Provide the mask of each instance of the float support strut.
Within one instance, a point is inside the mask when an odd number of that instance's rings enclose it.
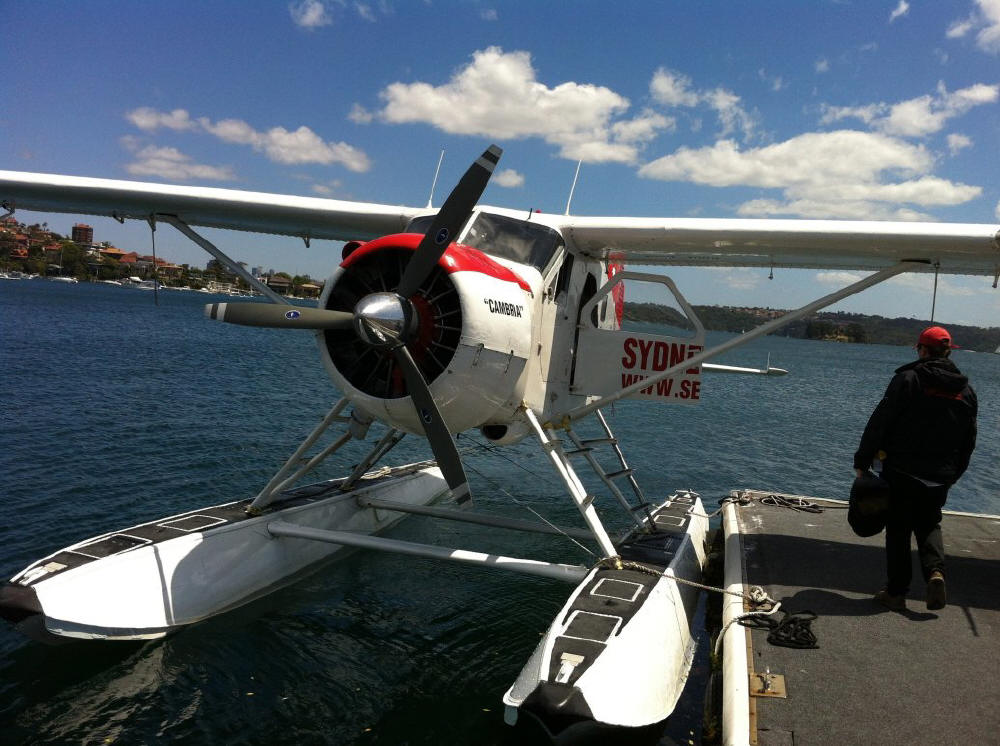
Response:
[[[255,278],[244,268],[230,258],[209,241],[194,231],[185,223],[177,217],[172,215],[158,214],[154,218],[172,225],[183,234],[214,257],[251,286],[276,303],[289,304],[289,301]]]

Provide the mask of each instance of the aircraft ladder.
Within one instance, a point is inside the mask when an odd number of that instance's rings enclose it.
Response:
[[[588,462],[593,470],[619,502],[639,528],[644,525],[635,516],[636,512],[643,511],[652,526],[652,517],[649,510],[649,504],[634,476],[633,470],[628,465],[616,438],[601,411],[597,410],[595,414],[604,432],[604,437],[585,439],[580,437],[570,426],[566,426],[566,431],[575,448],[564,453],[568,456],[582,455]],[[593,453],[595,446],[610,445],[621,468],[610,473],[605,470]],[[630,486],[638,501],[638,505],[632,505],[613,480],[627,478]]]

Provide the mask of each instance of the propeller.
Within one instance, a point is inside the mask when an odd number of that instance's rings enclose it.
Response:
[[[223,303],[206,304],[205,315],[210,319],[248,326],[314,329],[350,328],[354,322],[354,314],[340,311],[296,307],[292,308],[284,304],[244,303]]]
[[[323,309],[314,309],[255,303],[221,303],[205,305],[206,317],[225,322],[260,327],[313,329],[317,330],[353,328],[360,339],[370,346],[390,352],[400,369],[434,455],[457,504],[465,505],[472,501],[467,478],[453,438],[431,394],[427,383],[406,345],[416,335],[419,319],[411,299],[431,273],[468,218],[482,194],[502,153],[499,147],[491,145],[467,170],[447,198],[406,266],[396,290],[369,294],[358,302],[353,313]]]

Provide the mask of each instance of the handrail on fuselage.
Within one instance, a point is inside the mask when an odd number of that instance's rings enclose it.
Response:
[[[816,311],[907,271],[927,266],[922,262],[901,262],[896,265],[876,272],[844,288],[776,318],[716,346],[705,350],[673,366],[611,394],[599,398],[589,403],[568,411],[562,416],[553,418],[552,423],[557,425],[574,421],[623,398],[627,397],[660,381],[673,376],[688,368],[696,366],[722,353],[765,335]]]

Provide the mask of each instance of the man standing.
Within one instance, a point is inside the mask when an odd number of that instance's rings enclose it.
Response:
[[[855,471],[859,477],[878,458],[882,463],[882,475],[890,485],[890,505],[886,528],[887,587],[875,594],[875,600],[891,610],[903,611],[912,573],[910,535],[915,535],[920,563],[926,586],[927,609],[936,610],[945,607],[944,550],[940,524],[948,490],[966,470],[976,441],[977,399],[966,378],[949,358],[952,346],[950,334],[942,327],[932,326],[922,332],[916,345],[918,360],[898,368],[869,420],[854,458]]]

